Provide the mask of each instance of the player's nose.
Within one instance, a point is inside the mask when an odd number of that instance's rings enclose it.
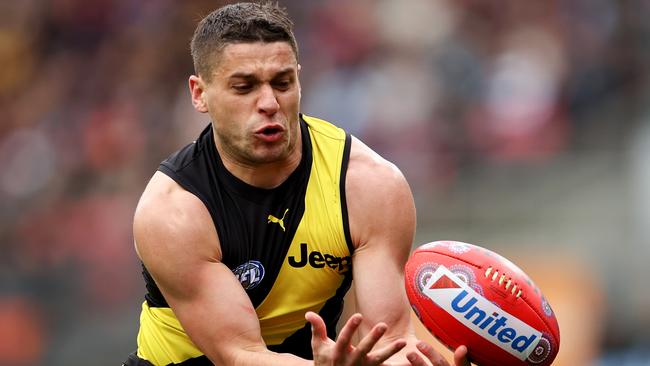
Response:
[[[259,112],[265,114],[272,115],[276,113],[279,109],[279,104],[274,91],[270,85],[263,85],[260,90],[260,94],[257,103],[257,107]]]

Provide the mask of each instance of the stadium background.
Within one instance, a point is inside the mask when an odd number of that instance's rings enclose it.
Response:
[[[419,214],[417,244],[440,239],[453,239],[483,245],[510,257],[534,277],[558,313],[563,341],[557,365],[650,365],[650,294],[648,290],[650,241],[650,2],[642,0],[560,0],[538,1],[500,0],[361,0],[281,1],[295,20],[301,55],[304,112],[338,122],[400,166],[413,187]],[[191,109],[186,80],[192,69],[187,45],[197,20],[222,3],[218,1],[128,0],[7,0],[0,2],[0,342],[0,366],[61,365],[117,365],[134,347],[138,310],[144,290],[132,244],[130,224],[137,198],[160,160],[193,138],[208,120]]]

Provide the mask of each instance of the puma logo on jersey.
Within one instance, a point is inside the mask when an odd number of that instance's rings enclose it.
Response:
[[[284,212],[283,216],[279,219],[276,217],[272,215],[268,215],[268,219],[267,223],[274,223],[279,224],[283,231],[287,231],[285,229],[284,223],[284,219],[289,209],[287,208]]]
[[[324,254],[319,251],[315,250],[308,253],[307,243],[300,243],[300,257],[292,256],[288,256],[288,262],[292,267],[301,268],[308,265],[314,268],[323,268],[326,266],[340,273],[347,272],[351,265],[351,256],[340,257],[329,254]]]

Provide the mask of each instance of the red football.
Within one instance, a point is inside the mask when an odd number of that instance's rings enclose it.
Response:
[[[432,334],[451,349],[464,345],[468,347],[470,361],[482,366],[501,366],[550,365],[558,353],[560,341],[559,327],[553,311],[541,292],[524,272],[507,259],[487,249],[475,245],[453,241],[438,241],[422,245],[414,251],[405,266],[405,279],[408,298],[417,316]]]

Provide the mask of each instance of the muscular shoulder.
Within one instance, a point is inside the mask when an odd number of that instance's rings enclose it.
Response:
[[[382,157],[356,138],[352,137],[351,151],[347,176],[348,182],[354,184],[348,188],[355,188],[357,184],[362,185],[375,185],[379,188],[383,187],[391,190],[397,188],[405,189],[410,191],[403,175],[397,166]]]
[[[195,196],[182,188],[170,178],[163,173],[157,172],[147,186],[139,202],[135,213],[133,226],[136,249],[138,254],[152,274],[165,271],[168,265],[186,266],[201,261],[218,261],[221,256],[216,232],[209,213],[203,203]]]
[[[357,139],[353,137],[346,181],[346,194],[353,242],[358,247],[379,236],[396,236],[402,241],[409,241],[409,246],[415,227],[415,208],[410,188],[402,172],[393,164],[382,157]]]

